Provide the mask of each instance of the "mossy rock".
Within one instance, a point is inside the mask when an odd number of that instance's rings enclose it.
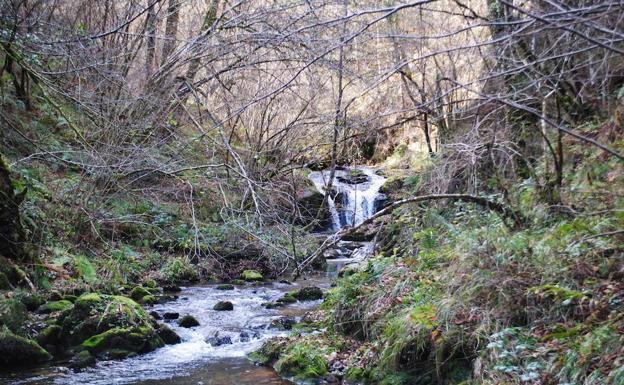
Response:
[[[195,327],[200,325],[200,324],[193,316],[189,315],[185,315],[178,320],[178,325],[185,328],[190,328]]]
[[[268,309],[274,309],[279,308],[284,306],[285,304],[281,302],[268,302],[261,305]]]
[[[37,293],[33,293],[28,291],[15,291],[13,297],[13,298],[17,299],[25,306],[28,311],[34,312],[45,302],[43,296]]]
[[[54,301],[48,302],[40,306],[38,312],[42,314],[47,314],[64,311],[73,307],[73,303],[68,300],[60,300],[58,301]]]
[[[29,320],[29,314],[25,305],[17,298],[8,298],[6,299],[0,299],[0,325],[6,325],[13,333],[21,334],[24,323]]]
[[[90,337],[104,332],[111,329],[122,328],[149,327],[153,329],[155,322],[139,304],[128,297],[107,295],[92,293],[88,293],[80,296],[76,301],[74,307],[63,312],[59,318],[59,322],[63,329],[63,337],[69,346],[79,344]]]
[[[38,343],[42,346],[51,345],[58,345],[61,341],[62,327],[58,325],[50,325],[44,329],[37,335],[36,339]]]
[[[237,286],[242,286],[246,285],[246,281],[239,279],[234,279],[230,281],[230,284]]]
[[[153,289],[157,287],[157,282],[153,279],[147,279],[143,281],[143,286]]]
[[[318,300],[323,298],[323,293],[321,289],[317,287],[311,286],[300,289],[292,294],[297,300],[301,301],[305,301]]]
[[[146,296],[153,294],[147,289],[143,287],[139,286],[137,286],[132,289],[130,293],[130,297],[135,301],[139,301]]]
[[[118,352],[123,351],[130,353],[145,353],[150,352],[160,347],[164,346],[164,343],[153,328],[142,326],[144,327],[124,328],[115,328],[93,336],[83,342],[80,346],[92,354],[96,356],[108,358],[114,358],[111,356],[118,356],[115,358],[121,358],[129,356],[125,353],[123,357],[119,357]]]
[[[285,376],[293,377],[299,381],[303,381],[313,379],[318,379],[328,373],[328,366],[326,361],[318,351],[308,346],[303,346],[295,345],[288,349],[286,353],[281,355],[273,367],[280,375]]]
[[[283,297],[278,299],[276,302],[284,304],[289,304],[297,302],[297,300],[293,293],[285,293]]]
[[[234,306],[233,306],[232,302],[228,301],[219,301],[214,305],[213,310],[218,311],[230,311],[234,310]]]
[[[271,339],[264,343],[260,349],[249,354],[248,357],[250,360],[258,364],[264,365],[268,365],[270,364],[279,358],[280,353],[284,351],[286,346],[287,342],[284,338],[275,338]]]
[[[167,325],[163,324],[161,324],[157,330],[157,332],[158,336],[162,339],[164,343],[168,345],[177,344],[181,342],[181,340],[180,336]]]
[[[69,301],[73,303],[77,300],[78,297],[74,295],[65,295],[63,298],[63,300],[65,300]]]
[[[223,291],[230,290],[234,290],[234,285],[230,284],[221,284],[216,287],[217,290],[225,290]]]
[[[152,305],[156,303],[156,298],[152,295],[146,295],[140,299],[139,303],[147,305]]]
[[[403,188],[404,184],[404,177],[394,176],[389,178],[388,178],[380,188],[379,191],[380,192],[384,194],[391,194],[395,193],[399,191]]]
[[[246,281],[259,281],[263,280],[263,278],[262,274],[257,271],[253,270],[244,270],[242,274],[242,278]]]
[[[16,366],[31,365],[45,362],[50,360],[53,357],[35,341],[19,336],[11,332],[5,325],[0,328],[0,366]]]
[[[79,370],[95,365],[96,360],[91,353],[87,350],[80,351],[70,360],[69,365],[70,369]]]
[[[98,293],[86,293],[78,297],[74,303],[76,307],[82,310],[87,310],[92,308],[97,305],[102,303],[103,299]]]

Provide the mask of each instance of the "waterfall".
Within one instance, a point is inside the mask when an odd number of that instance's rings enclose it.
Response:
[[[336,169],[331,191],[326,191],[329,183],[330,170],[310,172],[309,178],[314,184],[318,191],[325,195],[329,194],[327,201],[332,221],[332,230],[337,231],[346,226],[354,226],[358,225],[378,211],[380,203],[384,200],[384,196],[379,191],[387,178],[377,175],[373,169],[365,167]]]

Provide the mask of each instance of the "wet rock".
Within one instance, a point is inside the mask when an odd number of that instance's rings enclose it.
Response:
[[[178,286],[173,284],[169,284],[167,285],[163,285],[162,289],[163,289],[164,292],[180,292],[181,290],[182,289]]]
[[[361,227],[356,231],[347,233],[342,237],[344,241],[364,242],[368,242],[373,240],[377,233],[378,229],[374,224],[370,224]]]
[[[276,302],[266,302],[268,303],[263,303],[262,306],[263,306],[267,309],[273,309],[281,307],[285,306],[284,305],[284,303]]]
[[[230,283],[233,285],[239,286],[246,285],[246,282],[244,280],[238,279],[235,279],[230,281]]]
[[[162,339],[164,343],[168,345],[177,344],[181,342],[181,337],[174,331],[168,326],[164,324],[160,324],[158,329],[157,332],[158,336]]]
[[[19,336],[13,333],[5,326],[0,326],[0,366],[31,365],[48,361],[53,357],[36,342],[32,340]]]
[[[282,317],[272,321],[270,327],[274,329],[283,330],[291,330],[293,326],[297,323],[295,319],[291,317]]]
[[[311,286],[310,287],[306,287],[299,290],[297,292],[293,293],[293,297],[300,301],[305,301],[318,300],[323,298],[323,293],[321,289],[317,287]]]
[[[69,365],[70,369],[79,370],[95,365],[96,360],[87,349],[79,352],[70,360]]]
[[[241,331],[239,338],[240,342],[248,342],[253,339],[258,339],[260,338],[260,334],[257,332],[250,333],[245,331],[243,331],[242,333]]]
[[[230,290],[234,290],[234,285],[230,284],[221,284],[216,287],[217,290],[225,290],[223,291]]]
[[[228,345],[233,343],[231,337],[227,336],[219,337],[218,332],[214,335],[214,336],[206,338],[206,342],[211,345],[211,346],[216,347],[224,345]]]
[[[314,230],[323,230],[331,227],[331,214],[328,208],[323,203],[325,198],[323,194],[316,189],[311,182],[310,186],[306,187],[298,197],[297,203],[300,210],[301,215],[297,217],[297,224],[305,226],[314,224]]]
[[[61,341],[62,328],[58,325],[51,325],[44,329],[37,335],[36,339],[38,343],[42,346],[53,345],[58,345]]]
[[[337,176],[336,178],[339,182],[352,185],[365,183],[370,181],[370,177],[363,172],[358,170],[351,170],[348,174],[341,176]]]
[[[226,301],[219,301],[214,305],[213,310],[218,311],[232,311],[234,308],[232,302]]]
[[[42,314],[47,314],[64,311],[72,307],[73,305],[71,301],[67,300],[61,300],[55,301],[48,302],[40,306],[38,312]]]
[[[174,320],[179,318],[179,313],[175,312],[166,312],[163,314],[163,318],[166,320]]]
[[[187,314],[178,320],[178,325],[185,328],[190,328],[195,327],[200,325],[198,321],[192,316]]]
[[[87,293],[80,296],[73,307],[61,313],[58,320],[63,329],[62,338],[67,345],[77,345],[93,336],[98,335],[115,328],[144,328],[146,332],[151,330],[153,333],[153,325],[154,321],[140,305],[131,299],[123,296],[116,296],[93,293]]]
[[[285,293],[283,297],[278,299],[276,302],[284,304],[288,304],[297,302],[297,300],[294,296],[294,293]]]
[[[152,295],[147,295],[143,297],[138,301],[140,304],[149,305],[154,305],[156,302],[156,298]]]
[[[242,274],[242,278],[246,281],[261,281],[263,278],[262,274],[257,271],[253,270],[244,270]]]
[[[155,319],[158,320],[162,320],[162,316],[157,312],[155,311],[150,311],[149,314],[151,316]]]
[[[124,358],[134,353],[145,353],[150,352],[165,345],[163,341],[152,327],[141,327],[119,328],[110,329],[102,333],[93,336],[83,342],[80,346],[83,350],[87,350],[93,355],[107,359],[115,359]]]
[[[130,293],[130,297],[134,300],[138,302],[142,300],[145,297],[151,295],[150,291],[146,290],[148,289],[138,286],[132,289]]]
[[[292,285],[292,282],[291,282],[287,280],[280,280],[279,283],[288,285]]]
[[[156,297],[156,303],[161,304],[173,301],[179,298],[175,295],[164,294]]]

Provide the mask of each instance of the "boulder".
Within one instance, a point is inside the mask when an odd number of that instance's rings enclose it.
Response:
[[[234,308],[232,302],[226,301],[219,301],[214,305],[213,310],[218,311],[232,311]]]
[[[58,325],[51,325],[40,331],[36,338],[37,342],[42,346],[52,345],[56,345],[60,344],[61,340],[62,328]]]
[[[211,345],[211,346],[216,347],[224,345],[228,345],[233,343],[231,337],[227,336],[219,337],[217,332],[214,336],[206,338],[206,342]]]
[[[175,312],[166,312],[163,314],[163,318],[166,320],[174,320],[179,318],[179,313]]]
[[[82,350],[77,353],[69,362],[69,367],[74,370],[79,370],[95,365],[96,361],[95,357],[87,350]]]
[[[60,300],[58,301],[54,301],[48,302],[40,306],[38,312],[42,314],[47,314],[64,311],[72,307],[73,303],[68,300]]]
[[[36,342],[32,340],[19,336],[11,332],[5,325],[0,327],[0,366],[9,367],[27,365],[32,365],[48,361],[53,357]]]
[[[363,172],[358,170],[351,170],[345,175],[337,176],[336,178],[339,182],[352,185],[366,183],[370,181],[370,177]]]
[[[301,215],[297,219],[297,224],[305,226],[314,224],[314,230],[324,230],[331,227],[331,214],[328,208],[323,205],[324,195],[320,192],[311,184],[310,186],[306,187],[298,197],[297,202]]]
[[[323,298],[323,293],[321,289],[317,287],[312,286],[306,287],[299,290],[293,293],[293,297],[300,301],[305,301],[318,300]]]
[[[272,321],[270,325],[271,328],[281,330],[291,330],[293,326],[297,323],[295,319],[291,317],[282,317]]]
[[[142,286],[137,286],[132,289],[130,293],[130,297],[135,301],[139,301],[145,297],[151,295],[151,292],[145,288],[141,287]]]
[[[168,345],[177,344],[181,342],[181,339],[179,335],[168,326],[164,324],[161,324],[157,330],[157,332],[158,336],[162,339],[164,343]]]
[[[246,281],[261,281],[263,278],[262,274],[257,271],[253,270],[244,270],[242,274],[242,278]]]
[[[70,346],[79,344],[93,336],[101,334],[109,330],[122,328],[126,329],[139,328],[154,331],[155,322],[138,303],[127,297],[92,293],[87,293],[78,297],[74,306],[62,312],[58,320],[62,328],[62,339]]]
[[[94,355],[103,358],[110,358],[115,359],[124,358],[133,354],[150,352],[165,345],[163,341],[152,327],[140,326],[142,327],[116,328],[110,329],[102,333],[93,336],[83,342],[80,346],[82,349],[87,350]]]
[[[185,328],[190,328],[195,327],[200,325],[199,323],[193,316],[189,315],[184,316],[178,320],[178,325]]]
[[[283,297],[278,299],[276,302],[284,304],[288,304],[297,302],[297,300],[294,296],[294,293],[285,293]]]

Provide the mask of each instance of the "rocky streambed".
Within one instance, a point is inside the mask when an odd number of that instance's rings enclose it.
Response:
[[[171,329],[169,346],[160,342],[146,353],[139,351],[119,352],[120,356],[101,357],[94,366],[88,366],[79,370],[69,369],[70,362],[59,362],[34,369],[11,370],[0,373],[0,384],[65,384],[69,385],[140,384],[195,384],[255,384],[289,384],[277,376],[273,370],[255,365],[247,359],[247,354],[257,349],[270,338],[287,335],[292,327],[309,310],[313,309],[321,302],[316,295],[317,290],[299,290],[308,286],[328,287],[329,281],[322,277],[297,284],[281,283],[260,283],[241,285],[213,285],[182,288],[174,300],[165,303],[145,306],[145,310],[158,320],[152,329],[156,333],[145,337],[145,344],[152,343],[159,334],[162,340],[168,338],[157,331],[164,329]],[[187,323],[189,319],[183,320],[185,315],[190,315],[196,322]],[[113,299],[120,307],[123,300],[118,297]],[[301,295],[287,295],[297,289]],[[125,314],[115,313],[120,318]],[[175,341],[176,333],[180,340]],[[125,309],[131,313],[134,309]]]

